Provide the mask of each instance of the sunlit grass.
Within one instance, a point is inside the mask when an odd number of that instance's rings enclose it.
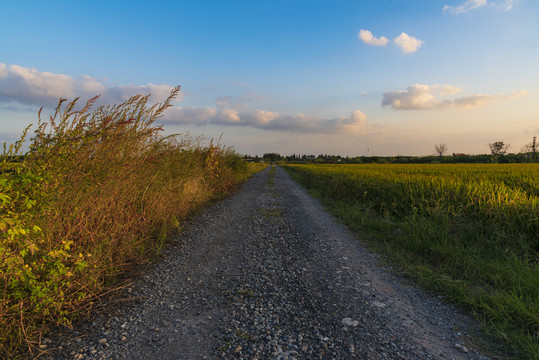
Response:
[[[302,165],[285,167],[296,179],[324,201],[332,211],[353,230],[357,232],[370,248],[382,253],[405,274],[435,292],[443,295],[475,314],[490,332],[497,335],[522,357],[539,358],[539,212],[539,164],[491,165]]]

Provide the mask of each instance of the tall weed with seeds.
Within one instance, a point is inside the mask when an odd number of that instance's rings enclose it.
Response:
[[[53,115],[46,121],[42,120],[40,110],[38,126],[30,142],[30,149],[21,162],[20,149],[24,137],[14,146],[5,149],[0,164],[0,358],[21,356],[22,346],[35,355],[43,332],[50,325],[69,325],[75,318],[88,315],[94,303],[129,265],[147,261],[163,247],[168,234],[177,228],[181,220],[211,199],[223,195],[248,176],[250,170],[235,152],[219,145],[202,145],[201,141],[184,136],[161,136],[161,127],[155,124],[179,92],[179,87],[173,90],[165,102],[149,106],[149,96],[136,95],[122,104],[92,108],[98,97],[90,99],[82,108],[78,107],[78,98],[70,102],[61,99]]]

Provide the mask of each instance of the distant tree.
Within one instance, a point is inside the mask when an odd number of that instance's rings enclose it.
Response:
[[[488,145],[490,149],[492,157],[494,162],[498,162],[499,161],[499,157],[505,155],[507,152],[510,147],[511,149],[511,144],[509,143],[505,143],[502,141],[497,141],[493,143],[489,143]]]
[[[263,160],[266,162],[278,162],[282,160],[282,156],[278,153],[265,153],[263,156]]]
[[[448,148],[446,144],[442,143],[440,144],[434,145],[434,148],[435,154],[441,158],[442,158],[445,153],[447,152]]]
[[[505,143],[502,141],[495,141],[497,142],[487,144],[489,147],[493,156],[505,155],[510,148],[511,148],[511,144],[509,143]]]

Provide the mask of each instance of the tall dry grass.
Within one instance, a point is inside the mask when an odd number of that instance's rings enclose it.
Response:
[[[20,350],[34,352],[45,329],[51,325],[69,325],[75,318],[88,315],[95,301],[129,265],[146,261],[161,250],[170,231],[178,228],[180,221],[209,200],[226,193],[248,175],[247,165],[231,150],[212,143],[205,145],[195,139],[178,136],[164,137],[160,135],[162,129],[154,123],[163,114],[179,91],[178,86],[165,102],[149,106],[149,96],[138,95],[121,104],[91,109],[97,98],[90,99],[82,109],[77,109],[78,99],[68,103],[61,99],[54,114],[46,122],[41,119],[30,142],[30,150],[16,167],[10,162],[17,157],[27,132],[16,145],[4,150],[0,171],[0,352],[0,358],[21,356]]]

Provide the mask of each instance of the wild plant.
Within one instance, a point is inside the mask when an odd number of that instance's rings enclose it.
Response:
[[[210,200],[230,190],[248,175],[248,169],[236,153],[218,145],[203,146],[201,142],[185,136],[161,136],[162,127],[155,123],[169,106],[180,90],[177,86],[164,102],[150,105],[148,96],[137,95],[118,105],[102,106],[92,110],[97,98],[90,99],[82,108],[76,99],[70,102],[61,99],[53,114],[45,122],[38,113],[39,122],[22,161],[14,165],[14,160],[21,160],[20,150],[26,131],[19,143],[5,150],[0,163],[0,327],[0,357],[17,357],[23,344],[34,353],[44,330],[51,325],[70,325],[74,319],[88,315],[96,301],[131,265],[147,261],[162,249],[169,234],[178,228],[181,220]]]

